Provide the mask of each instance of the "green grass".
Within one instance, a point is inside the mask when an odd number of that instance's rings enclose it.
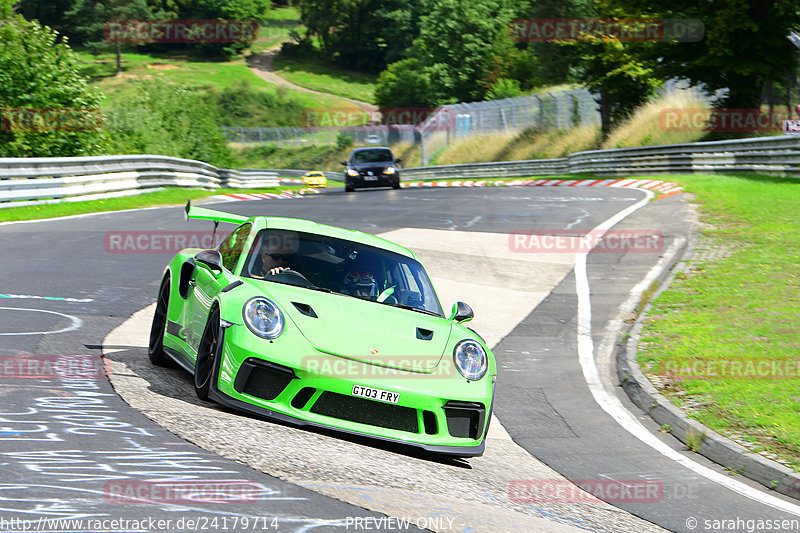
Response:
[[[296,100],[305,108],[320,108],[341,107],[341,100],[332,96],[318,95],[277,86],[264,81],[250,70],[244,59],[236,59],[231,61],[217,62],[193,58],[181,53],[171,54],[163,54],[123,53],[123,75],[116,77],[115,55],[111,54],[92,55],[80,50],[79,55],[84,64],[83,74],[90,77],[93,83],[101,89],[105,95],[104,108],[114,103],[128,101],[135,90],[138,83],[145,79],[160,78],[172,83],[208,88],[223,88],[231,86],[239,80],[247,80],[255,87],[266,92],[275,93],[279,91]],[[297,117],[300,126],[301,117]]]
[[[257,53],[267,49],[291,38],[291,32],[294,31],[300,34],[304,33],[306,27],[300,24],[300,11],[298,7],[294,6],[287,6],[283,7],[273,7],[269,12],[267,21],[261,24],[256,42],[251,47],[252,51]]]
[[[295,148],[279,148],[274,145],[266,144],[247,147],[232,144],[241,168],[287,168],[343,172],[344,168],[339,162],[347,159],[351,147],[341,150],[333,146],[316,146],[312,145]]]
[[[363,73],[337,68],[322,60],[310,58],[298,59],[285,57],[279,54],[275,59],[273,65],[277,74],[296,85],[323,92],[374,104],[374,93],[377,75]]]
[[[699,248],[718,253],[704,261],[697,261],[654,301],[643,331],[638,357],[645,372],[665,380],[664,392],[678,404],[688,408],[691,417],[723,434],[741,436],[789,462],[796,470],[800,470],[800,376],[781,371],[774,376],[771,364],[797,369],[800,354],[800,182],[791,180],[752,175],[668,176],[696,195],[701,208],[703,222],[710,225],[703,230]],[[754,376],[746,370],[740,375],[722,369],[732,361],[755,364],[769,362],[769,370],[762,376]],[[709,364],[716,364],[716,375],[709,375],[710,369]]]
[[[256,189],[239,189],[223,188],[211,191],[202,189],[169,188],[139,195],[108,199],[77,202],[66,202],[55,204],[46,204],[34,206],[4,208],[0,209],[0,222],[49,218],[105,211],[113,211],[163,205],[184,205],[188,199],[198,199],[221,194],[241,193],[298,191],[304,186],[282,186]]]

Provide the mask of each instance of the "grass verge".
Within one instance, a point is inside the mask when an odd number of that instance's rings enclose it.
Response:
[[[672,285],[655,300],[642,331],[638,354],[639,363],[659,390],[698,421],[755,451],[778,459],[800,472],[800,331],[800,231],[800,183],[791,180],[754,175],[697,175],[666,177],[695,194],[702,214],[699,247],[688,269],[678,274]]]
[[[245,59],[239,58],[229,61],[210,61],[189,56],[184,53],[166,54],[154,54],[127,52],[123,54],[123,75],[115,76],[114,54],[103,54],[95,56],[84,51],[77,53],[83,62],[82,74],[89,77],[94,85],[100,88],[105,96],[103,107],[119,102],[123,103],[130,100],[138,85],[144,80],[159,78],[171,83],[192,87],[224,89],[244,80],[256,88],[273,94],[279,92],[296,101],[304,108],[328,108],[341,106],[341,100],[333,96],[320,95],[278,86],[265,82],[250,70],[246,63]]]
[[[351,71],[331,66],[329,62],[312,58],[305,58],[301,60],[286,57],[280,54],[275,57],[273,64],[275,73],[294,84],[302,87],[369,103],[374,103],[374,92],[377,76],[359,72]]]
[[[65,202],[54,204],[47,204],[32,206],[6,208],[0,209],[0,222],[27,220],[58,217],[89,213],[121,210],[164,205],[184,205],[188,199],[198,199],[216,195],[247,192],[252,193],[276,193],[290,191],[298,191],[305,186],[282,186],[256,189],[240,189],[222,188],[211,191],[202,189],[169,188],[139,195],[107,199],[76,202]]]

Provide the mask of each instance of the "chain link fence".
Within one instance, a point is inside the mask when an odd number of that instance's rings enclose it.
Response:
[[[528,128],[543,130],[563,129],[600,124],[601,117],[596,96],[583,87],[568,90],[554,91],[506,99],[443,105],[428,113],[422,124],[386,125],[373,125],[331,128],[222,127],[229,142],[258,144],[273,143],[279,147],[291,147],[335,145],[340,136],[350,136],[356,145],[390,145],[401,143],[421,145],[422,166],[427,166],[432,156],[456,139],[479,135],[499,133],[512,135]],[[686,81],[670,80],[658,91],[662,95],[674,91],[690,91],[699,99],[709,104],[725,94],[724,89],[709,96],[701,87],[692,87]]]
[[[577,88],[566,91],[556,91],[505,99],[466,103],[451,104],[439,107],[419,128],[423,165],[428,165],[431,154],[440,150],[456,138],[463,138],[478,134],[503,133],[513,134],[527,128],[535,128],[543,130],[560,129],[567,129],[582,125],[599,124],[600,114],[594,95],[585,88]]]
[[[293,147],[335,145],[340,135],[352,138],[354,144],[364,144],[389,145],[401,142],[411,144],[418,142],[419,135],[412,126],[364,126],[349,128],[306,128],[294,127],[288,128],[266,127],[227,127],[220,128],[229,142],[248,144],[261,144],[272,143],[279,147]]]

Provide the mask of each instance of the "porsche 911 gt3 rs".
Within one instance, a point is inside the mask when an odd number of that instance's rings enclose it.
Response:
[[[494,357],[479,335],[464,325],[474,315],[468,305],[458,302],[446,317],[432,284],[418,257],[411,250],[376,236],[299,219],[257,216],[252,218],[186,205],[187,218],[233,223],[238,226],[215,250],[183,249],[169,262],[162,277],[150,336],[149,355],[152,363],[166,366],[176,362],[193,374],[196,395],[242,411],[301,426],[312,425],[410,445],[435,453],[465,457],[482,455],[491,415],[497,369]]]

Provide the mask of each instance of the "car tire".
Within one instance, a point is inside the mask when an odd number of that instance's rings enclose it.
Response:
[[[353,186],[349,184],[346,183],[345,186],[345,192],[352,192],[355,190]]]
[[[200,341],[198,348],[197,357],[195,362],[194,385],[197,396],[202,400],[208,400],[211,383],[216,380],[217,376],[216,367],[217,358],[221,352],[219,342],[221,335],[219,310],[215,307],[211,312]]]
[[[393,184],[392,188],[396,190],[400,189],[401,187],[399,179],[397,182]]]
[[[163,342],[168,319],[168,313],[170,289],[170,276],[165,276],[160,287],[151,328],[148,350],[149,361],[154,365],[165,367],[175,367],[176,365],[172,359],[165,353]]]

